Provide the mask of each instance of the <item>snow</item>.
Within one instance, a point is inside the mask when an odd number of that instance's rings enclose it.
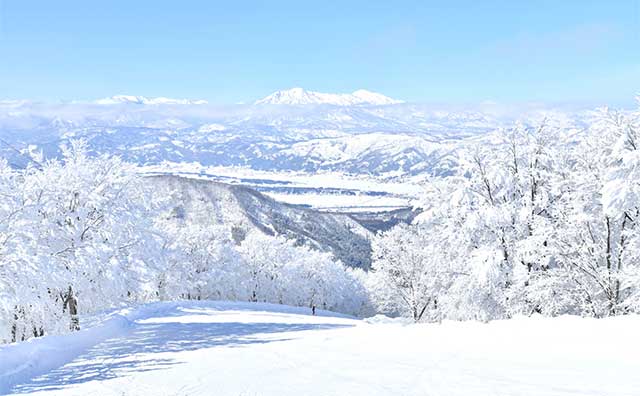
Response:
[[[322,211],[335,211],[351,213],[358,212],[383,212],[410,207],[412,201],[408,198],[392,196],[372,196],[364,194],[358,194],[352,195],[348,194],[302,193],[297,194],[270,192],[265,190],[264,194],[280,202],[296,205],[304,205]]]
[[[574,317],[545,318],[537,317],[490,322],[448,322],[419,325],[377,317],[367,322],[322,311],[312,317],[308,309],[265,304],[191,301],[152,304],[112,313],[95,328],[60,337],[47,337],[27,342],[0,347],[0,393],[40,395],[434,395],[609,395],[636,395],[639,388],[640,346],[635,340],[640,329],[640,317],[631,315],[598,320]]]
[[[351,95],[352,96],[359,99],[364,103],[380,105],[395,104],[404,103],[403,101],[390,98],[381,94],[369,91],[362,89],[353,92]]]
[[[63,365],[82,353],[92,346],[110,338],[125,334],[131,323],[128,319],[121,315],[108,315],[106,319],[102,321],[96,326],[78,333],[59,336],[51,336],[41,339],[32,339],[25,342],[4,346],[0,346],[0,394],[7,392],[12,385],[24,381],[28,378],[44,373]]]
[[[308,172],[279,171],[275,170],[265,171],[252,169],[247,167],[204,166],[198,163],[175,163],[165,162],[159,165],[148,165],[138,167],[140,173],[144,175],[171,174],[189,178],[219,181],[224,183],[244,185],[258,190],[264,194],[281,202],[297,205],[304,205],[321,210],[354,212],[355,211],[387,211],[410,206],[411,202],[419,198],[424,191],[423,182],[420,178],[411,179],[407,178],[397,181],[385,180],[369,175],[356,175],[330,171]]]
[[[337,94],[323,93],[305,90],[302,88],[297,87],[287,90],[278,91],[266,97],[255,102],[256,105],[273,104],[296,105],[321,104],[327,104],[340,106],[363,105],[382,105],[399,104],[404,102],[399,100],[393,99],[378,93],[371,92],[366,90],[358,90],[350,94]]]

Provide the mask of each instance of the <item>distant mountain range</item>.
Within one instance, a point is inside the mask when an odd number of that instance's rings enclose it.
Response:
[[[255,101],[255,105],[331,105],[340,106],[371,105],[376,106],[397,104],[404,103],[404,101],[394,99],[381,94],[361,89],[349,94],[344,94],[322,93],[313,91],[309,91],[302,88],[294,88],[290,89],[278,91],[271,94],[262,99]],[[115,96],[99,99],[88,103],[92,104],[105,105],[132,104],[153,105],[204,105],[209,103],[205,100],[175,99],[163,97],[150,98],[150,97],[131,95],[115,95]]]
[[[580,128],[586,115],[585,111],[563,112],[537,107],[507,111],[494,104],[454,109],[447,107],[406,103],[375,93],[362,90],[349,94],[325,94],[296,88],[277,92],[250,105],[215,106],[199,100],[175,99],[120,95],[92,102],[44,103],[25,101],[0,101],[0,153],[14,166],[24,166],[29,161],[28,152],[42,150],[47,158],[60,155],[60,145],[72,139],[85,139],[94,152],[115,154],[138,164],[159,164],[165,162],[195,162],[212,166],[244,166],[259,170],[316,172],[331,171],[387,177],[423,174],[448,174],[456,164],[456,150],[485,137],[492,131],[512,126],[516,119],[532,125],[549,116],[558,119],[568,128]]]

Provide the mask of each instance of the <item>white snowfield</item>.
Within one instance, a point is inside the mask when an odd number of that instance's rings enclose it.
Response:
[[[486,395],[593,395],[604,396],[640,394],[640,316],[631,316],[597,320],[572,317],[548,318],[519,318],[486,324],[475,322],[445,322],[441,324],[408,325],[378,317],[362,321],[322,311],[311,317],[309,309],[264,304],[204,302],[155,303],[109,315],[92,328],[65,336],[49,337],[0,347],[0,394],[59,395],[439,395],[481,396]]]

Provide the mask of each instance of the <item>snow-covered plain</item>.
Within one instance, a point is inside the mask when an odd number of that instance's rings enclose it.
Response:
[[[625,316],[598,320],[574,317],[544,318],[519,318],[485,324],[477,322],[445,322],[441,324],[409,325],[379,317],[359,320],[322,311],[311,317],[309,309],[265,304],[198,301],[151,304],[94,318],[94,328],[64,336],[46,337],[0,347],[0,393],[40,395],[441,395],[607,395],[637,395],[640,388],[640,344],[636,341],[640,330],[640,316]]]
[[[175,163],[165,162],[159,165],[139,166],[139,172],[143,175],[177,175],[188,178],[218,181],[228,184],[235,184],[247,186],[281,202],[297,205],[305,205],[318,210],[352,212],[367,211],[376,212],[408,207],[424,193],[424,176],[416,176],[399,180],[382,180],[371,176],[361,175],[353,175],[330,171],[310,173],[287,171],[265,171],[252,169],[245,167],[210,167],[195,163]]]

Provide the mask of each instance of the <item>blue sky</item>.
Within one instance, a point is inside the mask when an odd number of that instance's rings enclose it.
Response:
[[[528,101],[632,104],[634,95],[640,92],[640,0],[592,1],[308,1],[54,1],[0,0],[0,98],[49,100],[90,99],[120,94],[207,99],[217,104],[253,100],[276,90],[297,86],[324,92],[349,92],[363,87],[409,101],[464,103],[483,101],[516,102]]]

